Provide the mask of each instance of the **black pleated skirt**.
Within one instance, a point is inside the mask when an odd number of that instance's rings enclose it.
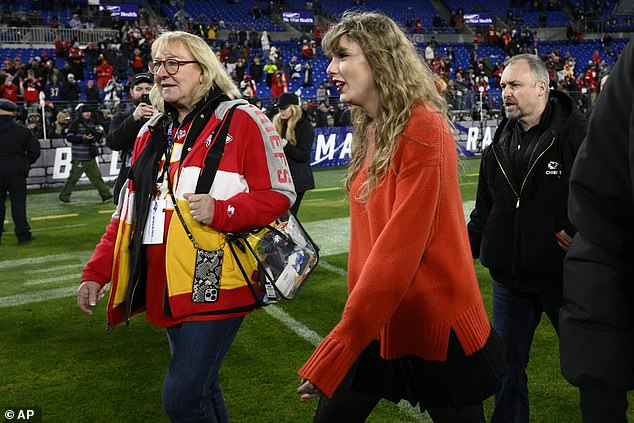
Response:
[[[505,344],[492,328],[491,332],[483,348],[470,356],[466,356],[454,332],[451,331],[446,361],[428,361],[414,355],[410,355],[390,360],[386,360],[380,357],[380,341],[374,341],[363,351],[350,370],[342,383],[341,388],[381,397],[397,403],[401,400],[406,400],[414,406],[419,405],[422,411],[429,408],[458,408],[480,404],[499,390],[505,369]]]

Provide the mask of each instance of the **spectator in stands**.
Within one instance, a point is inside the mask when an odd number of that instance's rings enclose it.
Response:
[[[504,29],[501,36],[501,46],[503,50],[507,55],[511,53],[512,43],[512,38],[511,34],[508,29]]]
[[[423,32],[423,26],[422,21],[420,17],[417,17],[414,22],[414,33],[417,34],[422,34]]]
[[[99,62],[100,64],[99,59],[100,51],[96,43],[92,42],[94,43],[89,43],[84,52],[86,66],[91,70],[95,68]]]
[[[237,44],[238,40],[238,33],[235,27],[232,27],[226,37],[228,43],[233,45]]]
[[[133,78],[130,84],[129,91],[129,97],[135,107],[131,110],[117,113],[113,118],[106,137],[106,144],[110,149],[120,152],[121,164],[119,174],[113,188],[114,199],[114,203],[118,205],[119,195],[122,187],[127,180],[135,140],[139,131],[146,122],[159,111],[151,104],[149,97],[150,92],[154,84],[154,79],[152,75],[148,73],[138,73]]]
[[[118,107],[123,91],[123,85],[117,80],[116,76],[113,75],[104,88],[104,105],[111,109]]]
[[[65,138],[67,130],[71,122],[71,117],[70,113],[68,109],[65,109],[58,112],[56,116],[55,121],[53,125],[52,132],[50,136],[53,138]]]
[[[466,106],[467,98],[469,94],[469,87],[468,83],[464,78],[461,72],[456,72],[455,86],[456,104],[454,105],[455,109],[460,110],[464,110]]]
[[[28,67],[33,71],[35,78],[39,80],[40,84],[42,85],[48,80],[48,76],[49,70],[43,65],[42,60],[39,56],[35,56],[30,59]]]
[[[427,43],[427,44],[424,51],[424,58],[427,64],[431,67],[435,56],[435,53],[433,48],[430,43]]]
[[[44,127],[45,125],[47,137],[51,139],[52,135],[53,127],[56,115],[55,104],[51,101],[45,101],[44,115],[44,119],[43,123]]]
[[[335,110],[334,115],[334,126],[351,126],[351,112],[350,107],[345,102],[339,101]]]
[[[12,61],[8,59],[3,60],[3,65],[1,70],[4,74],[13,75],[15,74],[16,70],[14,65]]]
[[[78,117],[69,125],[66,135],[66,140],[71,144],[72,166],[70,172],[63,188],[59,195],[59,201],[62,203],[71,203],[71,197],[73,189],[80,177],[85,173],[88,178],[98,191],[102,201],[105,202],[111,200],[113,197],[107,185],[103,181],[97,160],[95,159],[98,155],[98,144],[103,136],[103,131],[99,129],[91,117],[92,113],[88,105],[79,104],[77,108]]]
[[[561,369],[564,377],[580,390],[580,403],[583,421],[587,423],[602,422],[627,423],[628,393],[634,385],[634,336],[631,325],[633,308],[631,284],[634,279],[631,245],[634,241],[634,190],[631,177],[634,172],[631,156],[634,147],[632,129],[634,89],[634,44],[630,41],[616,65],[605,88],[599,96],[589,123],[588,132],[575,161],[570,178],[569,215],[578,231],[564,260],[564,291],[566,302],[561,311],[560,334]]]
[[[282,71],[286,73],[288,75],[287,69],[286,65],[285,60],[282,54],[279,54],[279,52],[276,48],[275,52],[276,51],[274,62],[278,70],[278,71]],[[275,47],[272,47],[271,51],[273,52]]]
[[[222,47],[219,49],[220,53],[216,52],[218,58],[226,69],[228,74],[231,75],[233,71],[233,66],[237,58],[237,52],[234,50],[232,42],[221,42]],[[228,61],[232,59],[232,66],[228,66]]]
[[[294,80],[301,79],[301,73],[302,67],[301,63],[299,63],[297,56],[292,56],[291,60],[289,62],[287,67],[290,74],[291,79]]]
[[[243,58],[238,56],[236,61],[235,66],[232,77],[236,83],[240,83],[243,80],[247,70],[247,65]]]
[[[260,47],[260,35],[257,30],[253,27],[252,27],[248,34],[248,46],[252,49],[256,49]]]
[[[207,41],[210,42],[214,42],[216,39],[217,35],[217,31],[216,26],[211,23],[209,23],[206,28],[206,33]]]
[[[60,79],[63,79],[65,82],[67,79],[69,74],[73,73],[72,72],[70,65],[70,63],[66,61],[67,62],[64,62],[61,70],[60,71],[61,76]]]
[[[73,14],[71,18],[68,22],[68,26],[69,28],[79,30],[84,29],[83,25],[78,14]]]
[[[271,93],[270,95],[272,99],[276,99],[282,94],[288,92],[288,77],[284,71],[278,70],[272,77],[271,89]]]
[[[503,366],[503,347],[488,322],[470,255],[457,175],[455,142],[446,116],[446,105],[436,90],[431,73],[421,61],[411,41],[395,22],[382,14],[346,12],[339,23],[333,25],[322,41],[325,52],[333,57],[327,71],[339,88],[341,100],[352,105],[354,125],[351,162],[345,184],[350,204],[351,235],[349,256],[348,297],[341,319],[299,371],[302,381],[298,391],[304,400],[320,397],[314,422],[363,422],[383,397],[395,402],[406,400],[429,413],[434,422],[458,422],[485,423],[482,401],[497,390]]]
[[[18,102],[19,87],[14,83],[14,75],[8,74],[5,79],[4,83],[0,87],[0,98],[4,98],[13,102]]]
[[[262,59],[260,52],[256,52],[253,56],[252,60],[249,67],[249,73],[254,81],[258,83],[262,81],[263,70]]]
[[[71,46],[70,41],[63,36],[58,36],[54,42],[55,52],[55,57],[62,59],[66,59],[68,56],[68,52]]]
[[[272,122],[275,129],[281,137],[284,150],[295,188],[296,199],[290,209],[293,214],[297,216],[301,201],[306,191],[315,188],[314,179],[310,165],[311,155],[315,137],[314,130],[310,122],[304,115],[300,105],[299,98],[293,93],[284,93],[279,98],[277,104],[279,111],[273,118]]]
[[[318,25],[315,25],[314,33],[315,39],[318,43],[321,43],[321,41],[323,34],[323,28],[321,24],[316,24]]]
[[[112,78],[113,72],[113,68],[107,60],[103,59],[100,64],[96,69],[97,86],[101,91],[105,87],[108,81]]]
[[[172,354],[163,388],[163,407],[171,421],[229,421],[219,379],[220,368],[246,314],[257,308],[253,294],[236,265],[236,256],[250,275],[254,271],[245,253],[238,250],[234,256],[225,241],[227,232],[238,232],[262,226],[281,216],[291,205],[295,197],[288,167],[278,156],[283,154],[278,135],[264,116],[240,97],[238,90],[204,40],[194,35],[183,32],[165,32],[152,45],[150,68],[157,84],[151,93],[152,102],[163,113],[149,122],[153,129],[142,132],[136,140],[131,181],[125,186],[119,208],[83,272],[76,302],[82,311],[91,314],[107,283],[112,281],[113,297],[130,293],[130,302],[110,301],[107,312],[112,326],[128,320],[130,316],[145,310],[149,321],[166,329]],[[210,129],[220,125],[225,118],[232,141],[224,147],[225,137],[220,140],[224,149],[216,174],[198,171],[205,165]],[[207,250],[206,256],[216,263],[204,280],[216,286],[192,286],[195,259],[197,252],[185,230]],[[159,232],[144,231],[145,221],[172,222]],[[112,264],[125,261],[131,264],[130,268],[112,272]],[[191,143],[191,151],[182,147],[182,142]],[[163,165],[163,155],[172,159]],[[192,193],[200,182],[200,193]],[[224,266],[216,261],[223,256]],[[228,136],[220,130],[217,135]],[[174,199],[165,207],[168,198]]]
[[[44,132],[43,125],[40,113],[36,110],[28,112],[26,123],[25,121],[26,126],[37,139],[40,139],[44,137]]]
[[[26,74],[26,68],[25,63],[22,62],[22,59],[20,55],[19,55],[15,57],[13,62],[15,67],[15,73],[14,75],[20,79],[22,79]]]
[[[305,62],[301,72],[302,86],[306,87],[310,86],[311,88],[313,85],[313,74],[312,67],[310,63],[311,62]]]
[[[238,31],[238,36],[237,45],[241,45],[240,46],[246,43],[247,41],[248,34],[245,28],[244,27],[240,27]]]
[[[27,106],[31,104],[39,102],[39,94],[42,89],[40,82],[35,76],[33,69],[28,69],[26,76],[22,83],[23,95],[23,100]]]
[[[321,83],[320,83],[316,91],[315,90],[317,104],[324,104],[328,105],[328,100],[329,94],[326,90],[323,82]]]
[[[35,136],[23,126],[15,122],[18,106],[13,102],[6,99],[0,99],[0,131],[2,138],[0,145],[0,241],[2,236],[5,217],[5,206],[7,191],[11,202],[11,210],[15,233],[19,244],[25,244],[33,240],[26,213],[26,204],[27,188],[26,181],[30,167],[40,156],[40,146]]]
[[[61,25],[59,21],[59,17],[56,15],[52,17],[50,22],[49,24],[49,28],[54,29],[58,29],[62,26]]]
[[[117,77],[118,80],[125,80],[128,75],[128,61],[127,57],[121,49],[117,49],[119,50],[114,51],[114,55],[112,63],[113,69],[114,67],[113,75]]]
[[[99,103],[100,99],[101,99],[99,90],[92,79],[89,79],[86,84],[84,91],[86,102],[91,104],[95,104]]]
[[[243,96],[247,99],[256,99],[258,91],[256,83],[252,79],[249,74],[245,74],[240,84],[240,88]]]
[[[65,102],[72,103],[77,102],[79,99],[81,91],[81,87],[75,79],[74,75],[70,72],[67,77],[66,83],[64,85],[62,93],[62,98]]]
[[[499,123],[492,143],[482,154],[476,202],[468,227],[473,255],[490,271],[493,281],[493,312],[494,326],[506,343],[507,372],[502,381],[502,387],[497,396],[491,423],[529,422],[529,402],[526,371],[533,335],[543,313],[547,315],[555,330],[559,332],[559,309],[563,305],[562,288],[563,259],[575,230],[567,217],[566,206],[569,174],[577,151],[585,135],[586,120],[569,96],[560,91],[549,90],[548,71],[543,61],[535,55],[518,55],[506,60],[501,82],[506,118]]]
[[[301,107],[305,117],[309,120],[312,126],[315,127],[315,111],[314,102],[313,104],[309,103],[306,101],[302,101],[301,103]]]
[[[264,66],[263,70],[265,74],[265,79],[267,87],[270,88],[272,87],[273,76],[275,75],[278,70],[278,68],[273,61],[269,58],[267,62]]]
[[[444,28],[446,26],[441,16],[437,13],[436,13],[432,19],[432,25],[434,30],[436,30]]]
[[[308,41],[304,41],[301,47],[301,55],[304,60],[308,60],[313,58],[313,53],[312,49],[309,44]]]
[[[493,24],[491,24],[490,26],[489,24],[487,31],[485,35],[485,43],[486,43],[493,46],[497,46],[499,42],[500,41],[499,36]]]
[[[246,41],[239,45],[237,50],[238,54],[238,58],[242,58],[246,64],[251,56],[251,48],[249,47],[247,42]]]
[[[135,48],[133,52],[133,53],[130,64],[133,74],[144,73],[147,68],[141,54],[141,50],[139,48]]]
[[[260,38],[260,45],[263,51],[263,57],[268,57],[270,52],[271,45],[271,41],[267,31],[265,30],[261,33]]]
[[[314,118],[315,126],[318,127],[323,127],[327,126],[327,119],[330,114],[328,106],[325,102],[321,102],[315,112]]]
[[[85,63],[83,50],[79,47],[79,43],[75,42],[69,51],[68,55],[68,59],[71,67],[71,71],[79,82],[84,80],[84,67]]]

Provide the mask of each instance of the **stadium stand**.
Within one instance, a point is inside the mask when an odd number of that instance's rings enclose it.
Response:
[[[523,52],[537,53],[547,60],[557,55],[552,65],[553,84],[562,83],[562,71],[570,71],[575,81],[581,106],[589,111],[594,87],[586,81],[588,75],[597,80],[614,62],[627,40],[627,34],[616,33],[613,40],[606,30],[632,30],[632,17],[612,16],[613,2],[571,0],[562,5],[555,0],[539,1],[502,0],[496,8],[494,23],[490,26],[463,25],[456,17],[466,12],[486,10],[487,4],[481,0],[458,0],[430,1],[398,0],[387,2],[379,0],[327,0],[315,1],[293,0],[271,2],[235,0],[150,1],[138,3],[139,15],[136,21],[114,18],[91,6],[73,6],[71,1],[62,2],[59,7],[38,9],[43,3],[28,0],[4,6],[0,28],[1,86],[8,74],[17,75],[17,84],[21,91],[25,69],[32,66],[32,61],[52,61],[64,81],[69,71],[69,58],[56,54],[55,41],[62,36],[73,44],[77,41],[83,53],[82,78],[78,81],[81,91],[78,101],[86,101],[87,80],[97,78],[97,67],[105,57],[118,75],[118,99],[107,104],[117,108],[128,107],[125,85],[132,76],[131,60],[137,48],[143,69],[149,56],[149,46],[155,34],[164,29],[183,29],[205,37],[222,59],[234,64],[236,59],[243,59],[247,65],[243,72],[250,76],[255,73],[253,61],[257,54],[265,65],[269,53],[258,44],[244,43],[244,34],[255,30],[258,43],[263,30],[270,34],[272,50],[276,50],[278,67],[285,70],[289,91],[294,92],[316,110],[321,83],[328,89],[328,78],[325,72],[328,61],[319,48],[319,35],[332,19],[347,9],[382,10],[411,32],[423,58],[428,44],[433,45],[433,57],[428,63],[444,82],[440,86],[448,86],[446,96],[456,118],[483,116],[474,109],[485,109],[488,116],[495,117],[501,112],[501,94],[498,83],[500,66],[508,55]],[[315,27],[294,27],[280,19],[281,10],[309,10],[314,12]],[[270,87],[263,76],[254,79],[258,99],[267,110],[274,106]],[[293,69],[288,69],[288,63],[295,56],[302,69],[308,62],[312,70],[312,84],[306,84],[299,78],[292,78]],[[309,58],[301,56],[304,39],[316,53]],[[87,29],[72,30],[67,28],[73,18],[79,19]],[[334,90],[325,95],[331,107],[339,100]],[[106,97],[104,86],[100,85],[98,94],[101,102]],[[485,31],[495,31],[495,42],[485,37]],[[599,24],[580,14],[584,9],[591,18],[599,16]],[[507,45],[501,42],[505,31],[510,41]],[[244,76],[236,73],[236,84],[240,84]],[[25,15],[32,22],[40,25],[25,25]],[[32,105],[22,104],[25,114]],[[570,34],[571,21],[576,25]],[[16,58],[21,69],[15,69]],[[480,107],[480,88],[483,103]],[[572,83],[566,89],[575,89]]]

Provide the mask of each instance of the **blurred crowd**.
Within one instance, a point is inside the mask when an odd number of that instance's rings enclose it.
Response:
[[[82,47],[76,40],[58,36],[52,47],[25,61],[18,55],[4,60],[0,69],[0,98],[6,98],[20,105],[19,119],[41,137],[45,131],[50,138],[63,134],[65,122],[75,115],[75,108],[80,102],[94,108],[96,120],[106,128],[113,113],[132,107],[127,94],[129,83],[135,74],[146,71],[152,42],[159,33],[167,29],[181,29],[198,35],[208,42],[245,97],[255,104],[271,113],[277,99],[283,92],[293,92],[302,98],[304,111],[314,126],[346,126],[350,124],[349,106],[338,103],[338,96],[328,80],[315,80],[313,70],[314,58],[323,58],[320,48],[321,35],[325,29],[318,24],[311,33],[304,33],[297,39],[295,51],[283,52],[266,31],[242,28],[231,28],[224,39],[217,39],[218,31],[226,26],[222,18],[201,15],[194,19],[182,11],[162,25],[141,7],[138,21],[112,20],[106,12],[92,7],[82,7],[65,23],[54,17],[50,23],[51,28],[66,27],[89,29],[95,25],[114,27],[118,30],[118,36]],[[491,24],[481,37],[477,32],[470,50],[468,66],[458,65],[451,46],[440,47],[433,37],[420,51],[420,55],[437,76],[437,86],[448,101],[454,119],[464,120],[499,117],[502,112],[499,85],[504,60],[491,61],[489,55],[480,54],[481,46],[498,47],[508,56],[520,53],[533,53],[541,56],[551,72],[551,87],[568,91],[584,111],[589,111],[598,91],[599,82],[618,55],[609,35],[603,36],[601,53],[597,50],[588,63],[578,63],[570,51],[541,51],[536,35],[528,30],[506,26],[498,28]],[[315,97],[301,96],[301,87],[311,87]],[[412,18],[407,24],[415,31],[418,19]],[[542,7],[557,8],[559,3],[554,2]],[[264,83],[267,87],[266,94],[258,92]],[[464,12],[459,9],[454,14],[459,17]],[[251,11],[254,15],[262,13],[259,9]],[[41,95],[44,101],[42,113]]]

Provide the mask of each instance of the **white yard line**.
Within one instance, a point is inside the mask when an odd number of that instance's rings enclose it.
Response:
[[[66,253],[20,259],[5,260],[0,261],[0,269],[4,270],[13,267],[20,267],[24,269],[26,265],[28,269],[33,265],[38,265],[46,263],[63,261],[73,259],[78,259],[80,263],[85,263],[92,253],[92,251],[81,251],[77,252]]]
[[[43,285],[50,284],[62,281],[69,281],[74,282],[78,285],[80,281],[80,273],[73,274],[69,274],[58,276],[51,277],[47,278],[33,279],[27,280],[24,284],[24,286],[30,286]]]
[[[9,307],[40,302],[67,297],[73,296],[76,294],[78,286],[74,286],[70,287],[66,287],[27,293],[4,297],[0,297],[0,308]]]
[[[56,266],[37,269],[30,269],[28,273],[42,273],[57,272],[69,270],[76,270],[81,271],[85,265],[85,263],[79,263],[77,264],[72,264]]]
[[[322,259],[320,259],[319,264],[319,266],[324,268],[329,271],[337,274],[343,278],[347,280],[347,278],[348,274],[346,270],[331,264],[327,262]]]
[[[323,338],[318,334],[306,326],[289,315],[279,307],[272,305],[263,308],[265,312],[284,324],[284,325],[290,329],[297,335],[308,342],[315,347],[320,343]]]

